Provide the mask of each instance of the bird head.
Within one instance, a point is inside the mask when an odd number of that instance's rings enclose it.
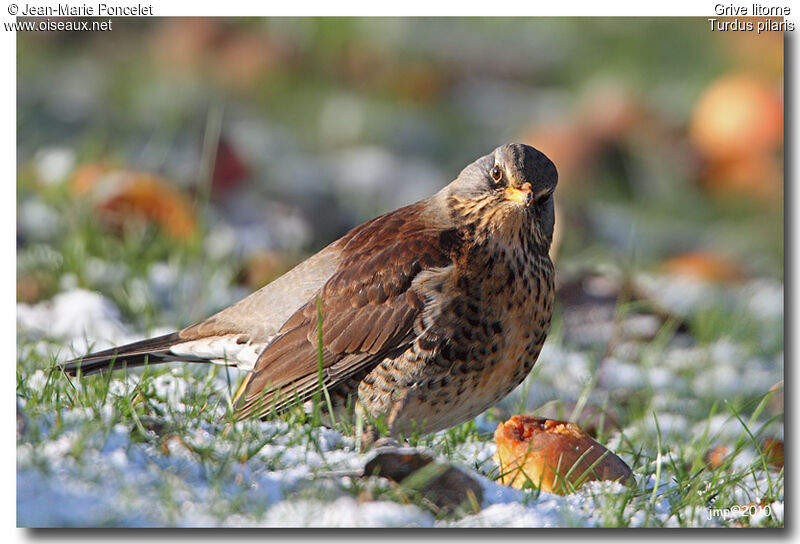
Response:
[[[453,219],[457,222],[475,226],[476,236],[497,237],[510,237],[525,229],[532,229],[534,236],[542,238],[541,242],[549,246],[554,228],[554,212],[553,193],[557,184],[558,174],[555,166],[549,158],[531,146],[515,143],[500,146],[491,153],[480,158],[462,170],[458,177],[445,188],[444,192],[451,205]]]

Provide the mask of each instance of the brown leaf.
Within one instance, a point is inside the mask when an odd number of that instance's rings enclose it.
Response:
[[[433,461],[432,457],[426,454],[414,451],[391,450],[393,451],[378,452],[371,460],[366,463],[364,470],[364,475],[369,476],[376,475],[390,479],[398,483],[414,472]]]
[[[458,510],[473,512],[479,510],[483,495],[482,487],[478,481],[464,471],[454,466],[436,461],[429,455],[415,451],[396,448],[388,451],[380,451],[365,465],[364,476],[378,475],[392,480],[400,484],[397,491],[403,497],[420,499],[423,506],[427,506],[436,513],[451,513]]]
[[[766,439],[763,443],[761,448],[768,464],[780,469],[784,468],[784,445],[783,441],[776,439]]]

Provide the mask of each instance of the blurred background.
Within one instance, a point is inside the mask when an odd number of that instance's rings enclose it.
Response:
[[[238,524],[225,517],[247,503],[257,513],[273,500],[243,481],[244,500],[228,495],[228,481],[240,482],[237,448],[262,448],[261,434],[251,442],[219,432],[231,386],[229,373],[214,374],[202,365],[176,365],[128,374],[69,383],[53,371],[54,362],[184,327],[240,299],[365,220],[435,193],[469,163],[507,141],[525,142],[548,154],[559,170],[554,245],[558,289],[552,328],[532,375],[503,401],[471,422],[427,439],[476,467],[492,455],[491,435],[499,422],[519,412],[571,420],[625,459],[641,475],[656,473],[687,499],[673,504],[680,525],[707,524],[705,506],[783,501],[784,253],[783,33],[711,32],[706,18],[455,18],[447,19],[289,18],[257,19],[117,19],[106,33],[17,33],[17,399],[18,525],[75,523],[73,503],[105,505],[84,510],[88,524]],[[174,428],[182,429],[181,443],[194,443],[201,426],[230,463],[219,496],[206,493],[207,460],[199,455],[176,480],[151,467],[174,463],[167,445]],[[662,511],[648,487],[640,502],[624,505],[641,516],[645,504]],[[275,474],[270,445],[250,468]],[[120,471],[116,457],[90,448],[123,448],[130,468]],[[138,422],[149,419],[170,430],[144,432]],[[116,436],[118,421],[143,448]],[[709,488],[703,466],[721,476]],[[198,505],[201,519],[176,504]],[[143,513],[129,507],[129,497],[139,497]],[[87,461],[75,465],[68,448]]]
[[[417,19],[271,19],[154,18],[115,20],[112,33],[18,33],[17,299],[31,304],[76,287],[102,292],[119,306],[125,318],[141,329],[183,326],[259,287],[366,219],[432,194],[456,176],[462,167],[504,142],[521,141],[549,154],[560,171],[555,254],[561,287],[582,274],[641,271],[675,275],[718,284],[736,284],[758,276],[783,281],[783,35],[779,33],[710,32],[706,19],[679,18]]]

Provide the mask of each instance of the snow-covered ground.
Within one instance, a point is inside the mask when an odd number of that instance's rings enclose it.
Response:
[[[781,489],[769,496],[782,498],[783,478],[774,470],[764,471],[740,421],[723,407],[700,418],[693,406],[716,399],[722,404],[738,395],[762,395],[783,378],[783,352],[754,349],[727,337],[702,346],[675,341],[666,345],[655,359],[642,356],[641,350],[622,348],[595,364],[590,353],[570,349],[557,341],[547,343],[533,374],[499,406],[502,413],[515,413],[522,404],[531,411],[554,400],[597,405],[628,402],[645,390],[655,411],[612,430],[605,443],[633,468],[638,492],[628,504],[620,504],[620,497],[631,491],[620,484],[591,482],[569,497],[515,490],[494,482],[497,471],[491,434],[499,418],[490,412],[475,419],[477,432],[463,442],[448,445],[444,431],[427,444],[442,460],[462,467],[480,482],[484,492],[480,512],[442,517],[414,502],[391,500],[385,479],[360,476],[371,454],[357,454],[353,438],[331,429],[289,424],[282,420],[237,422],[229,436],[224,424],[232,376],[195,365],[175,365],[164,373],[142,377],[141,370],[112,374],[100,399],[70,403],[68,395],[97,394],[97,385],[53,383],[64,378],[50,372],[49,364],[81,353],[89,346],[100,348],[140,337],[122,322],[116,305],[99,293],[73,288],[37,304],[17,304],[18,368],[17,508],[18,524],[25,527],[80,526],[162,526],[513,527],[578,527],[615,525],[614,519],[624,519],[624,525],[709,526],[728,524],[735,516],[720,509],[759,503],[748,523],[760,524],[766,511],[782,524],[783,500],[761,503],[771,485]],[[737,452],[730,467],[747,474],[730,487],[735,504],[721,504],[711,499],[701,508],[682,505],[673,463],[691,458],[690,449],[713,443]],[[726,293],[754,311],[765,328],[783,325],[782,286],[758,281]],[[747,423],[750,430],[762,437],[783,438],[782,417],[767,417],[783,407],[763,411]],[[139,390],[158,416],[147,419],[120,413]],[[196,390],[221,400],[197,415]],[[719,485],[720,475],[707,474],[708,486]],[[45,399],[56,391],[64,393],[60,400]],[[669,286],[658,289],[669,303]]]

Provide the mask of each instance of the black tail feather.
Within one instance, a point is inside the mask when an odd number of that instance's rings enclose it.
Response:
[[[185,356],[178,357],[170,353],[170,348],[182,340],[177,332],[162,336],[144,340],[86,355],[58,365],[65,373],[74,376],[79,372],[83,375],[89,375],[115,369],[167,362],[179,360],[194,362]],[[206,360],[198,358],[195,362],[201,362]]]

